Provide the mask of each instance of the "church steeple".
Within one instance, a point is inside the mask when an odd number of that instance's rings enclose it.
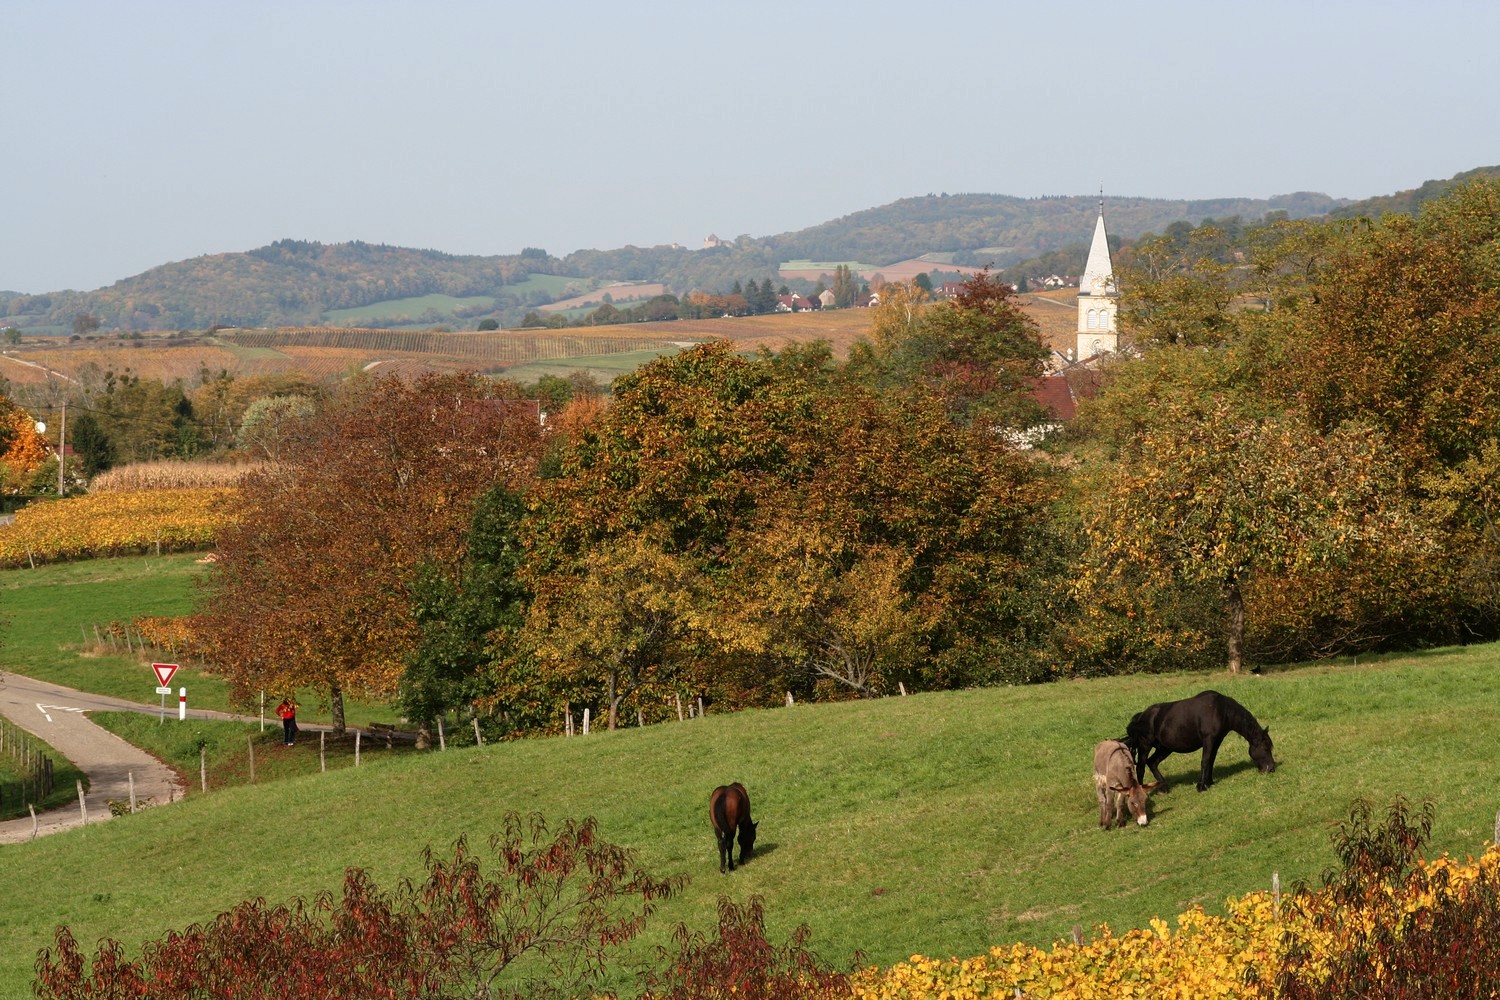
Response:
[[[1103,211],[1102,191],[1098,216],[1085,268],[1079,282],[1077,358],[1081,360],[1100,353],[1116,351],[1118,346],[1118,333],[1116,325],[1117,304]]]

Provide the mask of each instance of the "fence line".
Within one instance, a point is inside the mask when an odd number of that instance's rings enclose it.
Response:
[[[0,719],[0,751],[14,763],[21,776],[21,780],[0,782],[0,809],[13,809],[20,814],[22,806],[42,803],[53,791],[53,762],[50,756],[41,752],[39,742],[8,720]]]

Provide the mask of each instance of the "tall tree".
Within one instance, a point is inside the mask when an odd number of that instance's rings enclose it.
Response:
[[[534,407],[510,398],[518,391],[472,374],[428,375],[410,384],[392,376],[353,384],[324,408],[307,445],[244,481],[240,522],[223,534],[198,625],[238,698],[247,699],[261,688],[279,694],[305,686],[319,687],[332,704],[336,729],[343,729],[343,693],[394,694],[417,637],[412,588],[422,566],[459,566],[478,494],[498,484],[520,489],[532,476],[541,447]]]

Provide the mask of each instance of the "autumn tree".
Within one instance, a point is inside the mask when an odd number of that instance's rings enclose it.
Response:
[[[0,488],[7,492],[19,492],[32,475],[46,460],[51,449],[36,428],[36,422],[32,415],[5,396],[0,396]]]
[[[916,386],[943,400],[956,420],[1024,428],[1042,417],[1031,393],[1047,353],[1035,323],[1017,306],[1011,287],[985,271],[970,275],[952,301],[933,303],[914,283],[887,284],[872,324],[870,341],[856,344],[850,355],[849,370],[868,384],[882,391],[898,391]]]
[[[320,411],[306,445],[244,481],[240,519],[219,538],[219,558],[209,579],[199,626],[238,699],[246,700],[261,689],[279,694],[314,685],[331,701],[336,729],[343,730],[343,693],[394,694],[418,634],[413,618],[413,588],[420,566],[459,566],[478,495],[497,484],[520,490],[533,476],[541,437],[534,407],[514,400],[515,388],[471,374],[429,375],[411,383],[392,377],[354,382]]]
[[[743,359],[726,344],[708,345],[651,364],[617,384],[616,402],[561,460],[557,476],[543,484],[529,542],[536,591],[531,634],[575,686],[586,676],[561,666],[576,663],[600,692],[672,677],[710,689],[733,704],[762,703],[793,688],[806,692],[819,679],[846,693],[881,694],[902,680],[943,686],[976,681],[996,635],[1020,622],[1033,529],[1050,495],[1044,470],[1020,457],[1000,433],[954,421],[944,400],[920,386],[884,397],[832,364],[825,347]],[[576,635],[590,621],[600,623],[591,637]]]
[[[1210,346],[1224,342],[1232,333],[1231,307],[1236,295],[1235,272],[1223,259],[1223,235],[1217,228],[1206,226],[1139,242],[1118,275],[1121,290],[1119,321],[1126,343],[1143,345],[1160,344],[1191,346]]]
[[[1350,583],[1359,578],[1387,585],[1411,570],[1430,543],[1405,497],[1386,488],[1394,473],[1383,436],[1376,428],[1347,424],[1326,435],[1293,416],[1246,418],[1223,396],[1200,401],[1176,400],[1162,404],[1157,419],[1102,476],[1084,521],[1089,547],[1079,585],[1092,592],[1085,603],[1128,586],[1137,574],[1160,587],[1170,579],[1210,588],[1221,607],[1225,655],[1231,672],[1243,666],[1248,593],[1299,579],[1329,582],[1335,570],[1346,597],[1363,589]]]

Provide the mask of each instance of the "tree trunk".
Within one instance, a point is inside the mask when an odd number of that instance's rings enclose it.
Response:
[[[1245,611],[1243,597],[1236,577],[1232,577],[1225,583],[1224,592],[1226,619],[1225,628],[1228,662],[1230,673],[1239,673],[1243,665],[1243,646],[1245,623]]]
[[[335,736],[342,737],[346,732],[345,709],[342,689],[338,681],[333,681],[330,688],[330,703],[332,722],[332,730]]]
[[[616,698],[617,676],[615,672],[611,672],[608,677],[607,688],[607,694],[609,703],[608,718],[608,731],[616,730],[617,721],[618,699]]]
[[[433,726],[431,718],[422,721],[418,726],[418,732],[416,746],[417,749],[430,749],[433,744]]]

